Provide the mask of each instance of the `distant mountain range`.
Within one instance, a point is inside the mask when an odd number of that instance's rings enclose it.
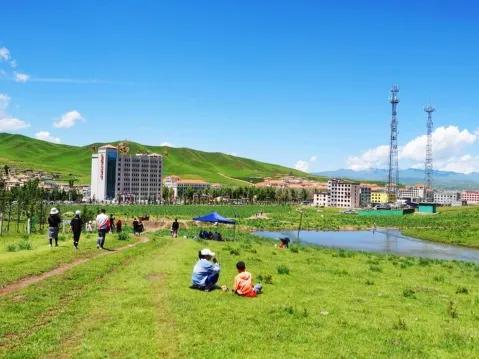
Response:
[[[448,189],[479,189],[479,173],[477,172],[468,174],[446,171],[433,171],[433,183],[435,188]],[[371,169],[359,171],[355,171],[348,169],[340,169],[333,171],[327,171],[316,173],[314,174],[317,175],[331,177],[342,177],[357,180],[380,182],[386,182],[388,174],[386,169]],[[424,170],[411,168],[409,169],[400,170],[399,175],[399,180],[401,184],[410,185],[420,183],[424,183]]]

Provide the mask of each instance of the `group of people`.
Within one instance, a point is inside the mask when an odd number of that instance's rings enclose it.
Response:
[[[219,279],[220,271],[220,266],[214,252],[207,248],[199,251],[198,256],[199,258],[193,269],[192,278],[192,283],[191,288],[201,290],[207,292],[218,288],[217,283]],[[255,297],[262,292],[262,284],[257,284],[253,285],[253,281],[252,274],[246,270],[246,265],[242,260],[236,263],[236,268],[238,272],[234,279],[232,291],[238,295],[248,297]],[[225,286],[221,287],[225,292],[229,289]]]
[[[96,245],[98,249],[104,248],[105,241],[107,233],[112,233],[116,230],[117,233],[122,232],[122,221],[119,219],[115,222],[113,215],[108,216],[105,209],[101,209],[95,220],[96,228],[97,226],[98,236]],[[84,225],[87,232],[93,232],[93,224],[91,220],[85,223],[81,217],[81,211],[77,210],[74,215],[74,216],[70,222],[70,228],[73,235],[73,245],[75,249],[78,249],[81,234]],[[60,228],[62,221],[58,208],[51,208],[48,220],[48,235],[50,248],[54,245],[58,247],[58,239]],[[143,224],[141,224],[141,231],[143,231]]]
[[[203,230],[199,232],[199,238],[208,240],[223,241],[222,235],[218,232],[216,231],[214,232]]]
[[[139,218],[135,217],[132,224],[133,226],[133,234],[139,236],[144,230],[144,225],[141,219],[142,218]]]

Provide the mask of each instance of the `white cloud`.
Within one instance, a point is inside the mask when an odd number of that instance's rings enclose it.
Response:
[[[10,52],[6,47],[0,47],[0,60],[7,62],[11,59]]]
[[[28,81],[30,77],[28,74],[24,73],[14,72],[15,77],[15,81],[18,82],[24,83]]]
[[[59,128],[70,128],[74,126],[77,122],[85,122],[84,118],[78,111],[74,110],[66,113],[62,115],[60,119],[58,121],[54,122],[54,127]]]
[[[389,146],[385,145],[381,145],[363,152],[360,156],[351,156],[347,158],[347,167],[355,171],[358,171],[373,168],[382,168],[388,164],[389,150]]]
[[[159,145],[161,146],[172,147],[174,147],[174,145],[168,142],[163,142]]]
[[[298,160],[295,165],[295,169],[299,170],[300,171],[307,172],[309,170],[310,166],[308,162],[303,160]]]
[[[435,165],[438,169],[446,171],[450,171],[468,174],[474,172],[479,172],[479,156],[475,156],[468,154],[457,157],[453,157],[446,159],[448,160],[440,161]]]
[[[17,118],[7,117],[0,117],[0,132],[12,132],[20,130],[29,127],[30,125],[24,121]]]
[[[479,139],[479,130],[472,132],[466,129],[461,130],[459,127],[450,125],[439,127],[432,133],[433,158],[434,168],[441,170],[458,171],[465,173],[474,171],[475,166],[474,157],[469,158],[463,152],[466,147],[476,143]],[[356,171],[374,168],[384,168],[388,166],[389,152],[389,145],[382,145],[368,150],[357,156],[348,156],[347,163],[348,168]],[[424,164],[427,139],[426,135],[416,137],[405,145],[399,148],[399,158],[401,167],[423,168]]]
[[[8,107],[10,103],[10,98],[8,95],[0,93],[0,132],[14,132],[31,126],[26,122],[17,118],[10,116],[7,112]]]
[[[477,134],[473,133],[466,129],[460,130],[457,126],[437,127],[437,129],[432,133],[433,153],[435,160],[439,159],[451,157],[451,155],[459,154],[464,147],[475,143],[478,138]],[[425,134],[414,139],[408,143],[400,150],[400,159],[408,159],[414,161],[424,161],[426,148],[427,138]]]
[[[309,161],[311,162],[315,162],[317,160],[317,156],[313,156],[315,155],[311,156]]]
[[[35,138],[41,140],[50,142],[55,143],[61,143],[61,142],[60,138],[56,137],[55,137],[52,135],[47,131],[40,131],[35,134]]]

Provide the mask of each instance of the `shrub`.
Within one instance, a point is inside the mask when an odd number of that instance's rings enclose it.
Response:
[[[22,240],[18,245],[19,249],[22,250],[32,250],[32,246],[30,241],[26,240]]]
[[[266,275],[259,274],[257,278],[258,278],[258,281],[264,284],[273,284],[273,278],[271,274],[264,274]]]
[[[458,287],[456,290],[456,294],[468,294],[469,292],[468,288],[466,287]]]
[[[415,293],[416,293],[414,289],[410,288],[407,288],[403,290],[403,296],[407,298],[416,298]]]
[[[374,281],[367,279],[369,280],[366,280],[365,284],[368,285],[374,285],[375,284]]]
[[[130,239],[130,237],[129,233],[123,231],[123,232],[118,233],[117,239],[120,240],[125,241]]]
[[[28,236],[30,235],[26,233],[22,235],[22,237],[24,240],[28,240],[30,236]]]
[[[420,257],[422,258],[419,258],[419,265],[424,266],[428,266],[432,261],[430,259],[424,258]]]
[[[289,275],[290,271],[288,267],[285,265],[282,264],[278,266],[277,269],[278,274],[283,275],[283,274],[288,275]]]
[[[435,275],[433,278],[434,281],[439,282],[444,282],[444,278],[445,279],[443,275]]]
[[[240,254],[240,251],[238,249],[234,248],[232,249],[231,249],[229,253],[232,255],[237,256],[241,255]]]
[[[407,326],[405,320],[401,318],[398,318],[398,321],[393,324],[393,329],[398,330],[407,330]]]
[[[17,251],[17,247],[16,244],[10,243],[12,244],[8,244],[7,249],[8,252],[15,252]]]
[[[294,253],[298,253],[299,251],[299,250],[298,246],[294,245],[296,246],[291,246],[290,249],[290,251]]]
[[[447,312],[450,317],[454,319],[457,318],[458,318],[457,306],[456,305],[453,301],[450,301],[448,305]]]
[[[62,242],[66,241],[67,238],[66,237],[64,234],[60,234],[58,237],[59,242],[60,241],[64,241]]]
[[[370,271],[377,272],[381,272],[383,271],[381,266],[377,265],[370,265],[369,268]]]

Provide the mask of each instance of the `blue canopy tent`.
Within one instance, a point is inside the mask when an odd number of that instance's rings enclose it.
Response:
[[[226,218],[222,216],[216,212],[212,212],[212,213],[202,216],[193,218],[193,220],[203,222],[213,223],[232,224],[236,224],[236,221],[231,219]]]
[[[216,212],[212,212],[212,213],[202,216],[193,218],[194,221],[197,221],[209,223],[233,224],[235,226],[234,233],[234,238],[236,235],[236,221],[231,219],[226,218],[222,216]]]

